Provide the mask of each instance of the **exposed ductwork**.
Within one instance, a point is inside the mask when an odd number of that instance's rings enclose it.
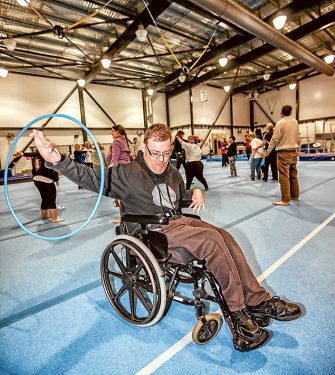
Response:
[[[309,51],[276,30],[272,27],[261,20],[253,14],[232,0],[190,0],[194,3],[215,14],[228,20],[232,23],[274,46],[288,53],[302,62],[322,73],[331,77],[334,73],[334,69],[328,65]]]

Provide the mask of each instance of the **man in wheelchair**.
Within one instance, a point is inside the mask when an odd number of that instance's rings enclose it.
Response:
[[[169,163],[169,158],[172,152],[170,128],[162,124],[155,124],[147,129],[141,151],[133,162],[125,165],[121,164],[105,170],[105,195],[122,201],[121,214],[125,216],[130,215],[160,215],[168,219],[155,226],[155,230],[165,234],[169,253],[176,259],[181,256],[178,251],[181,246],[206,265],[206,269],[213,275],[223,297],[228,310],[225,317],[233,334],[234,347],[241,351],[256,349],[270,339],[269,331],[263,328],[269,324],[270,318],[282,321],[297,319],[301,314],[301,308],[296,304],[287,302],[275,296],[271,297],[267,291],[259,285],[246,260],[239,246],[234,239],[227,231],[202,221],[197,218],[182,215],[180,209],[181,199],[189,199],[194,213],[199,213],[204,206],[204,198],[201,189],[186,190],[183,179],[178,170]],[[100,170],[94,170],[76,162],[60,154],[58,150],[48,142],[40,131],[33,130],[32,135],[39,151],[46,161],[48,167],[60,172],[78,185],[95,192],[99,192]]]

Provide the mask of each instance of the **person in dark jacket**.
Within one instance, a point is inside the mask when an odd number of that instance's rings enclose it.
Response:
[[[178,137],[184,141],[184,142],[188,142],[183,138],[185,134],[183,131],[179,130],[176,134],[174,144],[172,155],[172,158],[176,160],[176,167],[179,171],[181,165],[183,165],[186,174],[187,166],[185,152],[185,151],[182,147],[181,143],[177,140]]]
[[[275,148],[274,148],[269,155],[265,157],[265,162],[263,172],[263,176],[262,180],[267,181],[268,179],[269,166],[271,166],[272,178],[274,180],[278,180],[277,156],[277,153]],[[264,148],[264,151],[267,151],[271,140],[272,139],[274,126],[272,123],[268,123],[266,127],[266,132],[264,136],[263,144]]]
[[[198,213],[204,206],[204,197],[201,189],[186,190],[183,179],[179,171],[168,162],[172,152],[171,131],[167,126],[162,124],[154,124],[146,130],[142,147],[135,161],[129,164],[119,164],[104,171],[105,176],[104,195],[121,200],[123,208],[125,214],[164,214],[170,218],[168,223],[154,228],[165,234],[167,238],[169,252],[179,260],[180,256],[176,249],[182,246],[197,258],[206,262],[206,267],[215,277],[230,310],[236,333],[233,338],[235,348],[242,351],[255,349],[266,342],[270,338],[267,330],[258,326],[256,317],[269,317],[279,320],[292,320],[298,318],[301,314],[301,309],[297,304],[289,303],[277,297],[270,297],[269,293],[258,283],[247,262],[240,247],[233,238],[226,230],[214,226],[196,218],[182,215],[178,212],[180,201],[184,198],[191,198],[192,202],[189,207],[193,209],[193,213]],[[80,183],[87,189],[98,193],[100,186],[100,171],[76,163],[69,158],[60,154],[57,148],[51,146],[45,139],[42,133],[34,128],[32,135],[40,152],[47,161],[47,167],[57,170],[76,183]]]
[[[227,154],[230,168],[230,176],[228,177],[237,177],[236,163],[237,155],[237,145],[235,141],[235,136],[231,135],[233,136],[229,137],[229,145],[227,146],[228,152]]]
[[[27,157],[31,157],[33,181],[35,186],[38,190],[40,194],[41,198],[41,219],[44,220],[49,219],[53,223],[57,223],[65,220],[58,218],[57,213],[56,198],[57,194],[56,189],[56,185],[59,186],[59,177],[57,172],[45,166],[45,161],[41,155],[38,151],[32,153],[26,152],[25,153],[21,152],[16,153],[14,156],[19,157],[23,156]]]

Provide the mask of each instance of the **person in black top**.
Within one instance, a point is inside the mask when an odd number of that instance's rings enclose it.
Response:
[[[269,166],[271,166],[272,178],[274,180],[278,180],[277,156],[277,152],[274,148],[266,158],[265,156],[265,162],[263,172],[263,176],[262,180],[266,181],[268,180],[268,176]],[[270,142],[273,135],[273,130],[274,126],[272,123],[268,123],[266,127],[266,134],[265,134],[263,143],[265,152],[267,150]]]
[[[227,146],[228,152],[228,158],[230,169],[230,174],[232,174],[228,177],[237,177],[236,165],[237,151],[237,145],[235,141],[235,136],[231,135],[233,136],[229,137],[229,145]]]
[[[44,163],[45,161],[41,155],[38,151],[32,153],[26,152],[19,152],[14,155],[12,155],[18,159],[22,156],[31,157],[33,181],[40,194],[41,198],[41,219],[44,220],[49,219],[53,223],[57,223],[65,220],[58,218],[57,213],[56,198],[57,194],[56,189],[56,185],[59,186],[59,177],[57,172],[46,167]]]
[[[172,159],[176,159],[176,167],[179,171],[181,164],[182,164],[186,173],[187,166],[185,154],[185,150],[182,147],[180,142],[178,142],[175,138],[174,145],[172,155]],[[185,133],[183,131],[179,130],[176,135],[176,137],[178,137],[184,141],[187,142],[187,140],[183,139]]]

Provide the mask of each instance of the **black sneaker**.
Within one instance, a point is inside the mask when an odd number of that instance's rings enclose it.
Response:
[[[255,321],[253,317],[245,307],[244,309],[231,313],[231,315],[235,333],[234,336],[233,341],[235,349],[236,349],[242,352],[256,349],[262,345],[267,342],[270,337],[269,332],[259,327]]]
[[[259,317],[267,317],[275,319],[281,321],[288,321],[296,319],[301,316],[301,308],[296,304],[284,301],[277,296],[273,296],[272,299],[263,302],[256,306],[248,306],[249,311],[256,319]]]

